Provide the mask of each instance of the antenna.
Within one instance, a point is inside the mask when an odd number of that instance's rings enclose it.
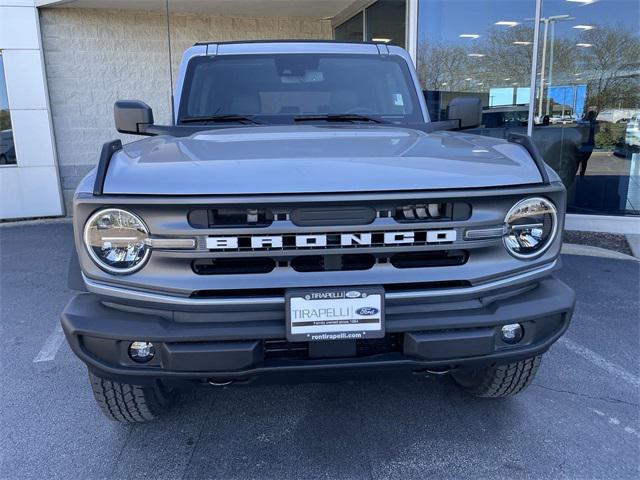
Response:
[[[166,16],[167,36],[168,44],[169,66],[170,91],[171,109],[171,124],[174,124],[175,115],[174,96],[173,74],[172,63],[172,53],[170,31],[169,1],[170,0],[166,0],[165,4],[166,6]]]

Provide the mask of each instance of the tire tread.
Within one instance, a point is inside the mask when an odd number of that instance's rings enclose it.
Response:
[[[458,381],[454,373],[454,379],[466,390],[474,396],[486,398],[495,398],[512,396],[518,394],[530,385],[534,378],[540,365],[542,356],[538,355],[527,359],[503,365],[492,366],[485,369],[474,385],[470,385],[464,382]]]
[[[146,387],[116,382],[99,377],[89,372],[89,377],[94,397],[98,405],[106,417],[113,421],[125,423],[141,423],[156,420],[170,402],[170,397],[161,392],[158,387]]]

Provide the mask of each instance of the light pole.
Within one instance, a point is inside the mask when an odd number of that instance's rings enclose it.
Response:
[[[539,20],[544,23],[543,44],[542,60],[540,80],[540,90],[538,108],[539,117],[542,117],[542,108],[544,92],[544,83],[546,60],[546,54],[548,30],[549,25],[551,25],[551,40],[549,74],[549,87],[547,90],[547,94],[545,114],[549,115],[550,103],[550,99],[549,94],[551,86],[553,70],[554,36],[555,38],[555,22],[559,21],[569,20],[574,19],[568,15],[558,15],[542,18]]]
[[[542,17],[541,22],[545,23],[544,24],[543,43],[543,48],[541,65],[540,86],[539,92],[538,113],[539,122],[543,114],[542,113],[543,92],[544,86],[545,63],[546,61],[546,49],[547,41],[548,23],[549,25],[548,19]],[[537,52],[534,52],[534,55],[537,55]],[[531,86],[534,88],[536,86]]]

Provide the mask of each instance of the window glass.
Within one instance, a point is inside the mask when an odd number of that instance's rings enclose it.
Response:
[[[420,0],[418,12],[418,31],[417,66],[420,81],[426,93],[429,112],[433,120],[445,120],[447,105],[452,98],[463,96],[477,96],[483,101],[483,122],[488,128],[480,132],[486,135],[504,137],[506,128],[517,127],[525,132],[529,99],[533,41],[535,2],[526,0],[507,2],[500,0]]]
[[[346,41],[356,41],[358,42],[363,41],[364,35],[363,14],[361,12],[335,28],[334,33],[335,40]]]
[[[537,93],[534,108],[536,123],[533,140],[542,148],[545,159],[559,174],[568,190],[568,211],[581,213],[640,214],[640,47],[640,11],[637,0],[566,1],[562,0],[544,0],[542,7]]]
[[[402,58],[394,56],[332,54],[264,54],[260,55],[220,55],[213,57],[198,57],[190,62],[180,109],[180,118],[213,115],[248,115],[262,123],[290,123],[299,115],[357,114],[392,122],[420,122],[421,116],[418,98],[413,87],[408,67]]]
[[[366,24],[367,40],[369,41],[386,43],[405,47],[406,0],[379,0],[366,9]]]
[[[13,165],[17,163],[11,123],[4,70],[4,66],[2,53],[0,50],[0,166],[5,165]]]

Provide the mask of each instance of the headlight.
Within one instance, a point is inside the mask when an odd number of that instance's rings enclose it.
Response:
[[[508,251],[517,258],[528,259],[539,256],[550,246],[554,239],[557,231],[557,211],[553,203],[543,198],[536,197],[523,200],[514,205],[508,213],[505,219],[506,227],[506,232],[504,236],[504,243]]]
[[[98,211],[89,218],[84,227],[84,242],[90,256],[99,267],[110,273],[119,274],[126,274],[134,272],[142,267],[150,254],[150,250],[145,241],[149,234],[148,228],[138,216],[121,209],[110,208]]]

